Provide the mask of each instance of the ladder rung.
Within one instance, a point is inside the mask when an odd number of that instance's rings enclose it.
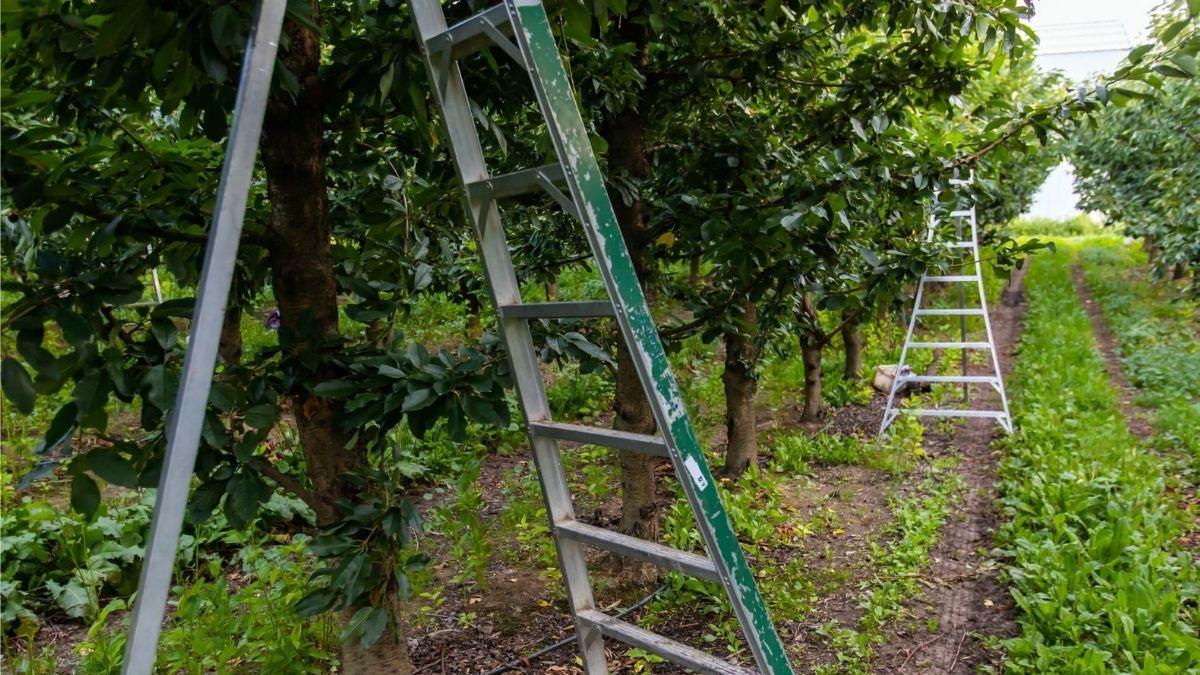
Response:
[[[952,248],[973,248],[975,244],[971,241],[958,241],[956,242],[946,242],[945,246]]]
[[[937,276],[925,276],[922,281],[929,282],[959,283],[974,282],[979,280],[978,275],[939,275]]]
[[[999,382],[999,378],[992,376],[967,376],[961,375],[939,376],[915,375],[899,375],[897,381],[901,382],[928,383],[964,383],[991,384]]]
[[[498,309],[502,319],[565,319],[610,317],[616,315],[612,302],[606,301],[579,301],[536,303],[524,303],[500,305]]]
[[[466,184],[466,190],[486,189],[494,199],[498,199],[528,194],[542,190],[543,186],[538,178],[543,177],[555,184],[560,184],[565,180],[561,164],[548,164],[543,166],[499,175]]]
[[[980,316],[984,315],[984,310],[980,308],[954,309],[949,309],[932,308],[928,309],[917,309],[914,313],[919,316]]]
[[[1007,419],[1007,415],[1005,412],[996,410],[977,410],[941,409],[898,408],[896,412],[910,415],[919,416],[952,417],[979,418]]]
[[[669,457],[665,442],[661,437],[566,423],[540,422],[529,422],[529,429],[532,434],[564,441],[569,441],[643,453],[656,456]]]
[[[755,671],[749,670],[736,666],[714,656],[611,616],[597,610],[580,610],[576,614],[579,620],[597,629],[604,635],[628,645],[659,655],[678,665],[705,673],[714,673],[720,675],[754,675]]]
[[[967,218],[974,216],[974,210],[957,210],[950,212],[949,217]]]
[[[951,178],[948,183],[953,186],[967,186],[973,184],[973,179],[963,179]]]
[[[987,342],[913,342],[908,345],[910,348],[943,349],[991,349],[991,344]]]
[[[430,38],[426,43],[426,49],[432,54],[450,48],[452,58],[459,58],[479,50],[494,43],[489,35],[489,27],[511,37],[512,29],[505,3],[501,3],[451,26],[445,31]]]
[[[571,520],[556,524],[556,531],[561,535],[597,548],[654,564],[665,569],[677,571],[696,577],[713,581],[720,581],[715,565],[708,557],[680,550],[661,544],[590,525],[575,520]]]

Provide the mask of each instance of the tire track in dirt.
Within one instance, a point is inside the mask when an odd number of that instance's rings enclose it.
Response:
[[[927,589],[924,596],[908,604],[909,618],[898,619],[885,635],[887,641],[876,650],[874,673],[974,673],[982,665],[998,666],[999,656],[984,643],[985,638],[1016,635],[1015,607],[998,576],[998,565],[989,552],[993,547],[993,532],[1000,523],[996,472],[998,457],[992,446],[1002,432],[993,419],[969,419],[950,437],[939,439],[931,433],[932,452],[959,456],[958,472],[966,487],[954,512],[943,528],[943,538],[931,554],[931,561],[921,580]],[[999,306],[990,308],[991,321],[1004,376],[1010,372],[1026,307],[1022,279],[1029,265],[1016,270]],[[996,403],[978,391],[972,396],[971,407],[979,410]],[[970,369],[978,374],[991,368],[976,365]]]
[[[1091,320],[1095,342],[1102,355],[1102,360],[1108,373],[1110,381],[1119,394],[1118,406],[1125,418],[1129,431],[1140,439],[1149,438],[1153,433],[1148,411],[1136,404],[1134,400],[1135,389],[1123,372],[1115,336],[1085,279],[1081,265],[1076,263],[1072,266],[1071,275],[1076,291],[1085,309]]]

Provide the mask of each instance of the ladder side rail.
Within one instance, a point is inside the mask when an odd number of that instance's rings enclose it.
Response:
[[[435,62],[425,47],[427,39],[446,30],[445,18],[439,0],[410,0],[424,56],[450,142],[450,148],[463,185],[489,178],[458,62],[453,59]],[[497,206],[492,196],[464,189],[464,199],[467,212],[473,223],[485,274],[494,307],[521,303],[519,284],[512,265]],[[554,534],[554,538],[586,671],[591,675],[608,673],[602,633],[596,628],[579,620],[577,612],[595,609],[585,555],[580,544]],[[502,320],[500,328],[510,360],[520,404],[527,421],[549,421],[550,413],[528,325],[522,320]],[[575,519],[557,440],[530,433],[530,437],[552,534],[558,522]],[[439,66],[448,71],[439,73]]]
[[[760,669],[768,674],[792,673],[785,651],[771,621],[705,461],[635,271],[633,267],[558,50],[544,9],[539,0],[505,0],[511,13],[515,37],[526,58],[532,84],[558,157],[564,166],[566,181],[614,308],[621,335],[632,354],[634,364],[705,543],[706,549],[714,562]]]
[[[126,647],[122,672],[128,675],[149,675],[153,670],[173,569],[214,371],[226,305],[236,263],[238,247],[287,0],[262,0],[258,5],[246,47],[232,122],[216,198],[213,222],[203,264],[193,320],[178,391],[167,424],[166,448]]]
[[[1008,433],[1012,433],[1012,420],[1007,397],[1003,382],[1003,375],[989,315],[985,287],[983,282],[981,257],[979,249],[977,216],[975,207],[972,207],[970,222],[972,237],[975,246],[973,250],[975,259],[975,266],[978,279],[978,286],[981,306],[983,310],[983,320],[988,342],[992,345],[991,355],[994,372],[999,383],[997,388],[1000,395],[1005,418],[1000,422]]]
[[[914,309],[910,316],[905,338],[899,360],[897,364],[880,428],[879,433],[882,434],[896,417],[893,413],[894,400],[899,387],[900,373],[905,364],[907,354],[913,335],[923,295],[925,274],[923,274],[918,284],[917,291],[914,302]]]
[[[959,315],[960,341],[967,342],[967,322],[966,315]],[[966,309],[966,285],[959,285],[958,292],[959,309]],[[961,353],[961,372],[963,376],[967,376],[969,367],[967,350],[963,349]],[[963,227],[962,219],[955,219],[955,231],[956,241],[962,241]],[[964,402],[969,401],[970,393],[968,385],[964,383],[962,389]],[[965,265],[960,251],[958,258],[960,264]],[[977,254],[972,259],[978,259]]]

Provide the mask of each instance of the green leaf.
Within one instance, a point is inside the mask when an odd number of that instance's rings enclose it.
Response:
[[[339,556],[352,550],[356,547],[355,542],[341,535],[325,534],[313,538],[308,545],[309,550],[315,555],[323,558]]]
[[[168,318],[160,316],[156,316],[151,318],[151,331],[156,340],[163,349],[166,350],[174,346],[178,335],[178,330],[173,321]]]
[[[70,502],[73,509],[90,520],[94,517],[98,509],[100,501],[100,492],[94,480],[84,472],[75,475],[71,483],[70,496]]]
[[[1195,58],[1188,54],[1181,52],[1171,55],[1171,61],[1184,71],[1189,75],[1194,77],[1197,73],[1197,63]]]
[[[22,413],[29,414],[33,412],[36,396],[32,380],[23,366],[14,359],[6,357],[0,365],[0,382],[7,397],[17,408]]]
[[[336,594],[326,589],[320,589],[310,593],[302,598],[296,603],[295,610],[298,616],[308,618],[324,612],[330,609],[336,598]]]
[[[380,79],[379,86],[381,100],[386,99],[391,88],[394,79],[396,66],[394,60],[389,66]]]
[[[66,341],[79,349],[90,340],[93,334],[91,326],[83,317],[64,307],[56,308],[55,318]]]
[[[370,607],[363,607],[358,610],[346,624],[340,634],[339,641],[344,644],[364,635],[364,630],[366,625],[372,614],[377,609]]]
[[[164,413],[168,411],[174,402],[175,390],[178,384],[172,371],[168,370],[164,365],[160,364],[149,369],[144,376],[142,382],[144,389],[143,399]]]
[[[255,429],[264,430],[274,427],[278,419],[279,410],[276,406],[269,404],[260,404],[252,407],[247,410],[244,417],[244,422]]]
[[[1153,44],[1144,44],[1138,46],[1131,50],[1127,58],[1128,61],[1132,64],[1139,64],[1145,56],[1154,46]]]
[[[313,393],[318,396],[330,398],[340,398],[358,391],[359,385],[351,380],[343,379],[337,379],[321,382],[312,389]]]
[[[105,369],[94,369],[76,383],[73,397],[78,409],[78,413],[82,418],[97,408],[103,408],[108,398],[108,382]]]
[[[92,594],[83,585],[78,578],[73,577],[64,585],[49,579],[46,580],[46,586],[56,603],[68,616],[83,619],[91,615],[94,611],[95,601]]]
[[[118,11],[113,15],[101,26],[94,44],[96,56],[106,56],[112,53],[130,37],[141,19],[144,2],[124,2],[118,4]]]
[[[229,481],[226,488],[225,512],[232,524],[238,527],[250,522],[257,515],[260,505],[268,499],[270,492],[262,481],[256,476],[243,471],[235,474]]]
[[[422,388],[408,394],[405,398],[402,404],[402,412],[409,412],[425,408],[433,404],[438,399],[433,390],[428,388]]]
[[[369,649],[383,634],[389,623],[387,612],[383,608],[374,607],[371,611],[366,619],[362,628],[362,632],[361,645],[363,649]]]
[[[135,488],[137,484],[137,474],[131,462],[112,448],[99,448],[88,453],[86,457],[88,467],[98,476],[109,483],[128,488]]]

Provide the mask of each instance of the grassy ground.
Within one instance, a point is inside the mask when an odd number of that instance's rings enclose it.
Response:
[[[1117,404],[1117,394],[1102,364],[1093,339],[1091,322],[1073,288],[1070,271],[1075,246],[1066,244],[1057,255],[1041,257],[1027,276],[1030,305],[1026,330],[1012,380],[1018,432],[1004,447],[1006,455],[1001,471],[1004,508],[1009,521],[998,534],[1007,559],[1006,573],[1019,609],[1021,635],[1007,643],[1007,668],[1014,672],[1186,672],[1200,662],[1200,641],[1196,636],[1198,571],[1190,554],[1178,548],[1176,540],[1184,530],[1184,517],[1165,495],[1167,463],[1130,434]]]

